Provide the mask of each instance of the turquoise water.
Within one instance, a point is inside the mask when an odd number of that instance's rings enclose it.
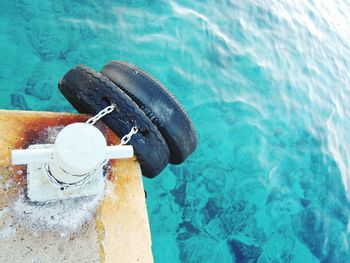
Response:
[[[350,262],[349,231],[350,144],[348,133],[350,126],[350,74],[350,29],[348,19],[350,3],[338,1],[222,1],[69,1],[9,0],[0,2],[0,108],[58,111],[75,111],[57,90],[57,81],[72,67],[81,62],[98,70],[111,59],[125,60],[138,65],[151,73],[164,83],[187,109],[199,133],[200,144],[194,155],[182,166],[170,166],[155,180],[144,180],[148,196],[147,202],[153,239],[153,254],[156,262]]]

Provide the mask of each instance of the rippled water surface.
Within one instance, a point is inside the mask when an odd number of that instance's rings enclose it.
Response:
[[[170,166],[155,180],[145,179],[155,262],[349,262],[350,254],[349,244],[350,150],[349,134],[350,126],[350,29],[349,25],[350,3],[341,1],[252,1],[77,1],[2,0],[0,4],[0,108],[60,111],[75,111],[57,90],[57,81],[72,67],[81,62],[98,70],[111,59],[125,60],[138,65],[151,73],[164,83],[187,109],[198,131],[200,143],[194,155],[182,166]]]

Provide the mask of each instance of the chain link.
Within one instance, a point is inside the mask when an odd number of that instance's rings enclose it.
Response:
[[[116,107],[117,106],[113,104],[109,106],[108,106],[86,121],[86,124],[93,125],[95,125],[98,120],[99,120],[108,114],[114,111]],[[138,129],[135,124],[131,129],[129,133],[123,136],[121,140],[119,145],[123,145],[127,144],[130,140],[132,136],[138,132]]]
[[[119,145],[123,145],[127,144],[130,140],[132,136],[138,132],[138,128],[134,125],[131,129],[129,133],[123,136],[121,140]]]
[[[114,111],[116,107],[117,106],[113,104],[105,108],[99,112],[97,114],[86,121],[86,124],[93,125],[95,125],[97,121],[104,117],[106,115]]]
[[[51,172],[50,169],[49,164],[47,163],[44,164],[43,168],[47,175],[50,183],[54,186],[58,188],[62,191],[69,189],[77,189],[82,187],[88,183],[93,175],[95,174],[97,170],[104,166],[107,162],[108,161],[104,161],[102,164],[97,167],[92,171],[84,176],[82,180],[72,183],[65,183],[58,180],[57,180]],[[65,174],[65,171],[61,169],[63,173],[64,172]]]

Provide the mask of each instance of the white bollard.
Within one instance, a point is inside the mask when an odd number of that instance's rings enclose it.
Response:
[[[133,147],[129,145],[107,146],[105,138],[101,131],[94,126],[84,123],[75,123],[67,126],[59,133],[52,148],[30,149],[20,149],[12,151],[12,164],[48,163],[51,171],[56,179],[65,183],[72,183],[81,180],[81,178],[99,168],[105,160],[121,158],[130,158],[134,155]]]

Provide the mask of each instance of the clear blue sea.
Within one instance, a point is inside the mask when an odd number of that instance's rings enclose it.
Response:
[[[75,112],[58,90],[57,81],[71,68],[80,62],[98,70],[107,62],[113,59],[124,60],[144,68],[165,84],[184,106],[193,120],[199,135],[199,148],[182,166],[169,166],[154,180],[144,179],[153,243],[155,263],[190,262],[350,262],[349,234],[350,196],[350,22],[350,2],[337,0],[291,1],[286,0],[194,1],[183,0],[175,1],[106,1],[78,0],[73,1],[1,0],[0,8],[0,108]]]

